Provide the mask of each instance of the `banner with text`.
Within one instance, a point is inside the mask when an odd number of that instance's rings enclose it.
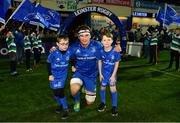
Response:
[[[131,5],[131,0],[92,0],[92,3],[99,4],[103,4],[114,5],[125,6],[130,7]]]

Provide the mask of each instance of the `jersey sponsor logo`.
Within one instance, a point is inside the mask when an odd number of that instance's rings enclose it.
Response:
[[[112,62],[107,61],[103,61],[104,64],[110,65],[114,65],[114,63]]]
[[[90,57],[84,56],[86,57],[77,57],[78,60],[89,60],[96,59],[96,57],[92,57],[94,56]]]
[[[63,63],[65,64],[54,64],[55,67],[67,67],[69,65],[67,64]]]

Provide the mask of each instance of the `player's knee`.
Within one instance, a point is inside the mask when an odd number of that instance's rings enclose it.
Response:
[[[64,97],[64,89],[62,88],[58,89],[57,89],[54,91],[55,95],[56,96],[62,98]]]
[[[93,103],[94,103],[95,99],[96,99],[96,95],[94,94],[86,94],[85,99],[86,97],[87,104],[89,105]]]
[[[112,92],[116,92],[117,90],[116,91],[116,86],[110,86],[110,91]]]
[[[77,93],[80,89],[82,84],[83,84],[81,79],[77,78],[72,78],[70,82],[71,95],[73,96],[77,94]]]
[[[102,87],[99,89],[104,90],[106,89],[106,86],[100,86]]]
[[[71,87],[71,95],[74,96],[78,93],[78,90],[72,89]]]

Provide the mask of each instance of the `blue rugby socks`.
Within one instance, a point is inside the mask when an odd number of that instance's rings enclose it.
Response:
[[[105,90],[100,90],[101,103],[104,103],[105,105],[105,93],[106,95]]]
[[[111,92],[112,96],[112,106],[118,107],[117,106],[117,92]]]
[[[66,97],[62,97],[64,98],[60,98],[61,103],[63,107],[63,109],[67,109],[68,108],[67,104]]]
[[[79,92],[74,96],[75,100],[75,104],[79,102],[80,100],[80,92]]]

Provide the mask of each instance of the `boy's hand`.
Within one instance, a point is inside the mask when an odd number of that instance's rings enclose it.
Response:
[[[51,53],[52,52],[56,50],[56,47],[54,46],[52,47],[51,47],[49,52]]]
[[[117,52],[121,52],[122,50],[120,45],[118,44],[117,46],[116,44],[114,50]]]
[[[99,74],[100,83],[104,78],[102,74]]]
[[[111,76],[110,78],[110,82],[113,83],[117,82],[116,81],[115,76]]]
[[[71,68],[73,73],[74,71],[75,73],[76,69],[73,65]]]
[[[49,81],[54,81],[54,76],[52,75],[49,76]]]

